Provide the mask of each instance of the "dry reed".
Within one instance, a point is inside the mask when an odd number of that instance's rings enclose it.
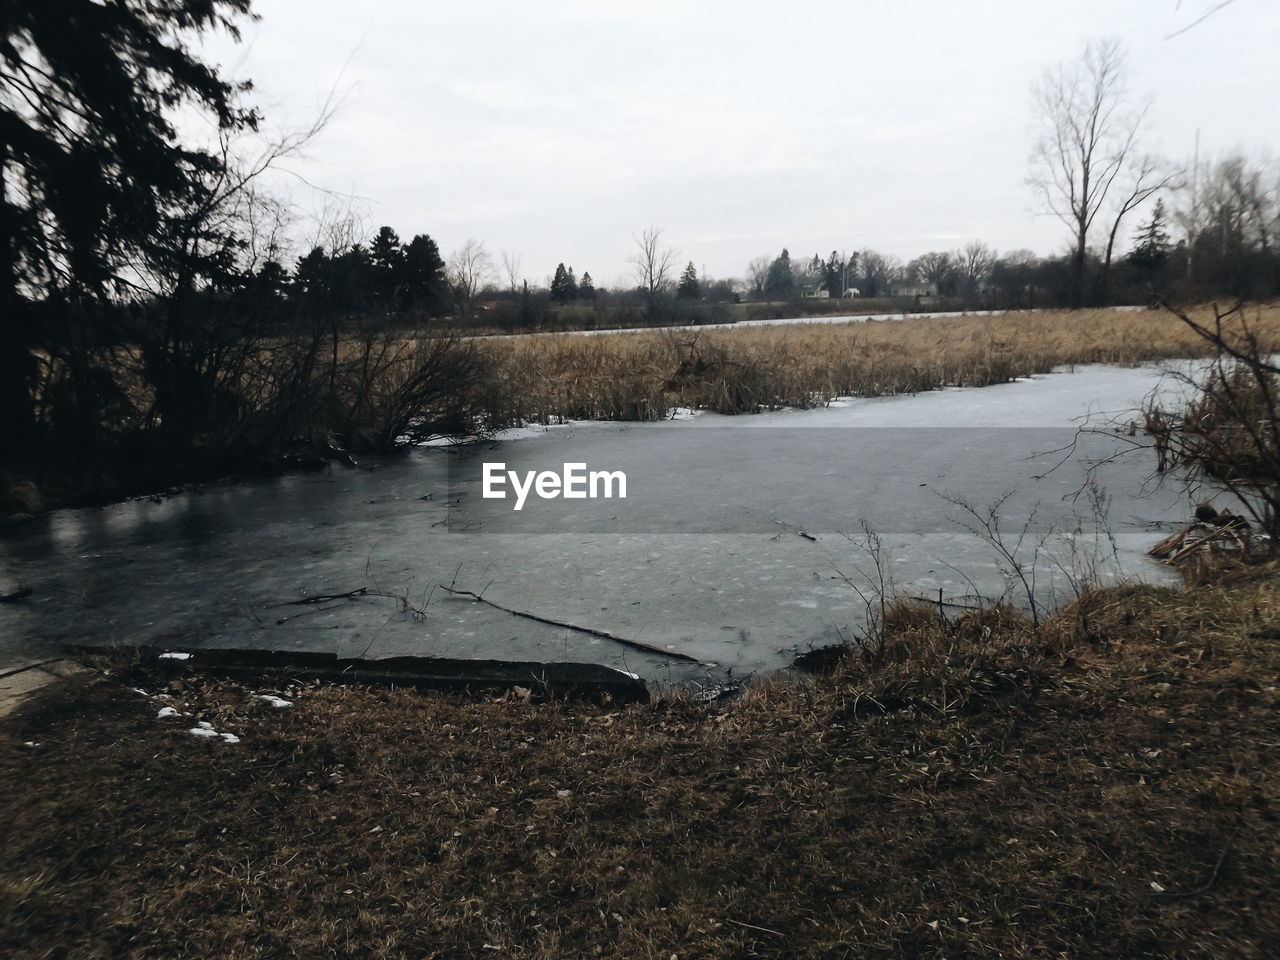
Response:
[[[838,324],[811,323],[701,330],[660,330],[604,335],[550,334],[483,340],[507,388],[509,408],[494,412],[496,421],[552,422],[561,419],[645,420],[664,417],[677,405],[729,413],[819,405],[839,396],[873,396],[913,393],[950,386],[984,386],[1051,371],[1057,367],[1091,363],[1129,364],[1206,355],[1209,347],[1175,316],[1155,310],[1031,312]],[[1266,306],[1253,319],[1267,343],[1280,346],[1280,310]]]

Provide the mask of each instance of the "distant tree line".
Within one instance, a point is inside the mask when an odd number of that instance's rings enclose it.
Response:
[[[325,302],[330,307],[351,312],[373,307],[392,310],[418,309],[429,315],[440,315],[451,310],[451,297],[446,275],[446,266],[435,241],[425,234],[418,234],[406,245],[391,227],[382,226],[367,247],[357,243],[344,250],[327,251],[323,246],[316,246],[298,260],[292,275],[277,261],[268,261],[259,272],[259,280],[266,284],[272,296],[310,306]]]
[[[964,305],[1003,307],[1052,307],[1149,302],[1160,295],[1187,302],[1215,297],[1271,298],[1280,295],[1280,166],[1234,153],[1208,165],[1176,188],[1166,186],[1163,197],[1152,193],[1150,207],[1124,248],[1110,237],[1102,248],[1091,245],[1056,256],[1040,257],[1028,249],[998,253],[977,239],[958,249],[926,252],[905,263],[895,256],[870,249],[795,260],[785,248],[776,256],[751,260],[740,288],[747,299],[785,301],[822,297],[949,299]]]
[[[1183,299],[1219,295],[1272,297],[1279,293],[1276,242],[1280,224],[1280,180],[1272,162],[1252,162],[1237,154],[1224,157],[1202,174],[1198,155],[1187,170],[1143,148],[1149,102],[1135,98],[1129,90],[1125,53],[1118,40],[1104,39],[1088,42],[1079,58],[1049,67],[1032,87],[1039,131],[1028,181],[1046,212],[1054,215],[1071,231],[1066,282],[1050,286],[1055,298],[1071,305],[1102,304],[1133,298],[1142,290],[1151,295],[1170,293]],[[1147,211],[1147,222],[1137,230],[1135,243],[1122,260],[1119,251],[1125,228],[1142,209]],[[1177,202],[1171,225],[1166,196]],[[1170,243],[1174,224],[1180,237]]]

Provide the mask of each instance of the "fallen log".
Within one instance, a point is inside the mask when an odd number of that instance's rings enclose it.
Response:
[[[1148,554],[1159,559],[1164,559],[1180,547],[1196,524],[1192,524],[1162,540],[1150,549]]]
[[[1184,543],[1177,550],[1171,553],[1164,559],[1167,564],[1175,564],[1200,548],[1208,545],[1221,538],[1219,533],[1211,533]]]
[[[697,658],[683,653],[668,650],[636,640],[618,636],[607,631],[586,627],[512,608],[499,604],[471,591],[457,589],[453,587],[441,585],[441,589],[452,595],[464,598],[519,617],[543,624],[571,630],[592,636],[613,641],[632,648],[688,662],[700,662]]]
[[[1227,523],[1210,525],[1203,522],[1194,522],[1159,542],[1148,551],[1148,555],[1161,560],[1166,564],[1175,565],[1200,550],[1206,548],[1234,548],[1243,554],[1249,551],[1251,538],[1249,525],[1232,516]]]
[[[353,590],[336,594],[322,594],[309,596],[293,601],[288,601],[285,605],[306,605],[317,604],[335,600],[350,599],[366,595],[370,592],[366,586]]]

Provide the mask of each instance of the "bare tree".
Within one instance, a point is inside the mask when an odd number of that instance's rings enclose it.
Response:
[[[1072,263],[1074,304],[1081,305],[1085,294],[1086,256],[1090,234],[1100,213],[1106,208],[1117,180],[1121,178],[1138,141],[1147,107],[1132,104],[1126,86],[1124,52],[1117,40],[1090,41],[1079,59],[1049,68],[1033,89],[1034,105],[1042,129],[1034,149],[1029,184],[1036,190],[1048,210],[1072,230],[1073,243]]]
[[[321,248],[335,256],[348,251],[369,234],[369,221],[366,204],[355,196],[326,191],[321,194],[322,204],[319,210],[313,210],[309,217],[313,229],[305,242],[305,249]]]
[[[646,295],[646,311],[650,321],[656,317],[661,297],[671,287],[673,269],[677,254],[672,248],[663,246],[661,240],[663,229],[650,226],[635,242],[638,251],[630,259],[638,286]]]
[[[1120,191],[1116,195],[1110,214],[1111,222],[1105,250],[1101,294],[1105,297],[1108,290],[1115,243],[1123,221],[1126,216],[1162,190],[1174,187],[1178,173],[1169,169],[1162,159],[1150,154],[1142,154],[1127,164],[1127,176]]]
[[[492,258],[482,242],[474,239],[468,239],[460,249],[454,251],[449,260],[448,275],[457,297],[462,318],[466,319],[470,317],[473,303],[476,296],[492,278],[493,270]]]
[[[945,252],[930,252],[922,255],[910,264],[908,269],[917,279],[933,286],[938,293],[945,292],[956,271],[956,264],[952,254]]]
[[[996,260],[996,252],[982,242],[974,239],[953,255],[962,290],[967,295],[976,294],[989,277]]]
[[[751,260],[747,267],[747,282],[751,294],[758,298],[763,297],[765,285],[772,260],[771,256],[765,255]]]
[[[864,295],[875,297],[883,295],[887,287],[896,281],[902,269],[901,260],[895,256],[882,254],[874,250],[868,249],[860,253],[862,288]]]
[[[1251,159],[1239,153],[1232,153],[1209,165],[1207,172],[1199,176],[1188,202],[1178,214],[1178,220],[1186,234],[1189,255],[1187,265],[1188,276],[1199,282],[1240,295],[1273,296],[1280,287],[1280,272],[1276,269],[1274,247],[1280,235],[1280,165],[1266,158]]]
[[[1164,37],[1165,40],[1169,40],[1179,36],[1191,30],[1224,8],[1232,4],[1235,0],[1218,0],[1210,9],[1202,13],[1194,20],[1190,23],[1172,32]],[[1181,7],[1181,0],[1178,0],[1175,10]]]
[[[516,293],[520,287],[521,257],[519,253],[511,252],[504,249],[501,253],[503,272],[508,284],[508,288],[511,293]]]

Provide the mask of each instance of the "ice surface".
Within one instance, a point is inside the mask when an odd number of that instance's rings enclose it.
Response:
[[[661,683],[696,679],[704,670],[443,594],[432,585],[456,583],[504,606],[676,650],[740,674],[783,667],[796,652],[856,635],[867,611],[859,592],[878,589],[883,576],[902,592],[955,599],[1003,593],[1010,578],[987,543],[965,530],[943,493],[986,504],[1017,480],[1011,523],[1038,508],[1048,551],[1069,570],[1093,565],[1105,577],[1133,576],[1173,581],[1168,570],[1143,556],[1147,548],[1188,515],[1187,495],[1176,482],[1150,483],[1154,458],[1142,455],[1107,474],[1112,540],[1092,535],[1088,504],[1063,498],[1081,480],[1079,464],[1042,476],[1024,448],[1043,430],[1072,431],[1084,422],[1124,424],[1162,380],[1160,367],[1090,366],[985,388],[843,401],[825,408],[736,417],[711,414],[651,424],[571,425],[512,432],[474,451],[434,448],[308,473],[233,485],[213,485],[166,499],[52,512],[0,542],[0,573],[38,585],[31,603],[0,608],[0,645],[38,654],[65,643],[121,643],[326,651],[349,657],[403,655],[599,662]],[[452,466],[467,454],[506,461],[514,469],[552,454],[599,464],[636,458],[639,469],[665,472],[672,480],[666,507],[637,495],[619,509],[617,533],[600,505],[551,532],[450,533],[459,509],[490,517],[472,503],[450,503]],[[717,507],[715,473],[699,473],[679,458],[691,441],[706,444],[706,463],[729,476],[734,513],[757,525],[733,528],[727,507]],[[1036,598],[1045,605],[1071,597],[1075,584],[1045,555]],[[298,607],[289,601],[364,587],[404,596],[423,616],[393,598],[371,596]],[[865,457],[835,456],[830,439],[842,430],[857,438]],[[859,519],[881,534],[880,570],[868,552]]]

